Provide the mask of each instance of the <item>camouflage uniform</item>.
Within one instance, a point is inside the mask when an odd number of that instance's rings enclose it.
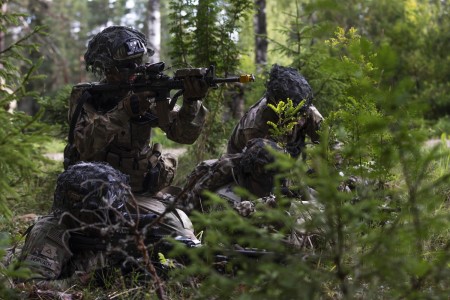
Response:
[[[259,138],[273,139],[269,131],[270,127],[266,122],[271,121],[276,124],[278,118],[274,111],[266,104],[270,103],[276,105],[280,100],[285,101],[290,98],[296,106],[303,100],[306,102],[300,110],[298,121],[291,133],[284,142],[286,143],[286,150],[294,157],[298,157],[307,143],[305,143],[306,135],[310,138],[312,143],[319,143],[319,138],[318,131],[323,118],[317,109],[311,104],[313,97],[312,90],[305,78],[296,70],[292,68],[280,66],[275,64],[270,71],[269,79],[266,84],[266,93],[258,102],[251,106],[235,127],[229,139],[227,149],[227,153],[240,153],[250,139]]]
[[[267,123],[268,120],[276,123],[277,117],[275,113],[271,108],[267,106],[268,101],[266,97],[263,97],[248,110],[235,127],[229,139],[227,147],[227,154],[240,153],[244,148],[247,142],[254,138],[271,138],[269,130],[271,128]],[[296,126],[294,128],[289,140],[287,141],[288,145],[292,145],[292,156],[298,156],[301,152],[296,145],[303,148],[305,144],[305,139],[307,135],[313,143],[319,143],[319,137],[317,132],[320,128],[320,125],[323,120],[322,116],[315,106],[309,105],[305,113],[300,116]]]
[[[265,169],[265,166],[273,162],[274,158],[265,148],[270,147],[279,151],[283,151],[273,142],[266,139],[257,138],[249,141],[246,145],[244,152],[236,154],[226,154],[218,159],[214,159],[201,162],[188,177],[183,191],[177,199],[182,206],[183,210],[189,212],[193,210],[206,211],[210,208],[206,199],[202,193],[207,190],[211,191],[220,196],[228,201],[230,205],[243,215],[248,215],[244,208],[247,207],[251,210],[247,201],[234,193],[235,186],[241,186],[247,189],[253,194],[262,198],[258,201],[261,201],[273,204],[271,200],[271,192],[274,185],[274,171]]]
[[[154,120],[157,116],[155,109],[155,103],[151,102],[148,114],[154,116],[153,121],[149,115],[144,118],[130,118],[124,106],[124,102],[119,100],[117,106],[104,113],[98,111],[95,107],[95,102],[98,98],[84,104],[83,109],[74,129],[74,144],[79,154],[79,161],[105,161],[126,174],[130,175],[130,184],[134,192],[146,192],[144,185],[145,177],[153,159],[158,159],[165,169],[175,172],[177,161],[171,154],[164,154],[158,158],[152,158],[152,149],[150,145],[151,133],[152,128],[158,125]],[[161,129],[165,132],[168,138],[176,142],[186,144],[193,143],[199,135],[204,124],[207,111],[200,101],[185,101],[182,107],[170,112],[169,117],[170,123]],[[82,93],[83,89],[75,86],[70,97],[69,118],[70,123]],[[161,188],[170,184],[174,174],[163,180],[160,184]],[[111,102],[114,102],[117,95],[103,95],[103,97],[112,97]],[[127,93],[118,98],[122,99],[130,97],[131,93]]]
[[[64,164],[66,171],[59,175],[52,214],[39,220],[31,230],[27,237],[21,259],[31,265],[39,279],[61,279],[72,275],[75,269],[85,271],[104,266],[103,252],[92,254],[88,251],[72,252],[67,242],[73,230],[96,238],[104,237],[106,228],[114,228],[120,218],[111,219],[111,215],[130,213],[146,214],[150,213],[165,214],[160,224],[168,235],[181,236],[197,242],[190,219],[180,210],[166,211],[167,206],[164,202],[169,196],[157,192],[171,183],[175,174],[177,160],[169,154],[161,155],[161,148],[149,146],[152,128],[158,126],[166,133],[168,138],[180,143],[193,143],[200,133],[207,111],[199,100],[204,97],[206,83],[190,78],[184,78],[183,106],[170,111],[167,105],[161,106],[162,100],[157,104],[150,98],[155,96],[148,92],[136,93],[126,91],[95,93],[88,93],[85,85],[77,85],[73,88],[69,101],[69,142],[64,152],[65,157]],[[144,55],[152,52],[143,34],[131,28],[122,26],[110,26],[93,37],[84,56],[87,70],[105,76],[104,82],[111,84],[133,83],[133,70],[143,62]],[[104,200],[121,204],[120,209],[109,204],[104,208]],[[95,185],[101,179],[108,184],[99,187]],[[108,194],[102,195],[95,192],[98,188]],[[94,183],[83,188],[84,182]],[[84,172],[91,175],[86,179]],[[128,193],[123,195],[125,189]]]
[[[160,127],[166,134],[168,138],[178,143],[191,144],[198,138],[205,121],[207,111],[200,101],[205,95],[208,87],[204,80],[194,79],[191,75],[183,78],[183,105],[170,110],[168,103],[169,99],[159,99],[155,102],[156,92],[137,92],[122,90],[94,92],[89,90],[90,84],[81,84],[74,87],[70,96],[68,118],[70,126],[69,144],[65,152],[65,167],[77,161],[103,161],[130,176],[130,183],[133,193],[154,194],[172,182],[177,162],[171,154],[162,154],[160,149],[153,151],[150,145],[151,131],[153,127]],[[101,75],[105,78],[100,82],[112,85],[124,85],[131,86],[140,78],[139,71],[145,54],[154,53],[152,49],[147,48],[147,41],[144,35],[138,31],[124,26],[110,26],[98,33],[89,41],[88,48],[84,56],[87,70]],[[161,171],[157,179],[149,178],[152,170],[156,172]],[[157,64],[159,69],[164,68],[163,64]]]
[[[262,204],[273,209],[280,205],[272,191],[274,184],[273,177],[277,170],[269,170],[265,167],[273,162],[275,158],[264,148],[269,147],[276,150],[283,151],[273,142],[266,139],[256,138],[249,141],[244,148],[243,152],[235,154],[226,154],[218,159],[208,160],[198,164],[192,173],[188,176],[184,191],[178,199],[184,210],[188,212],[195,210],[203,212],[224,208],[212,206],[203,192],[210,191],[222,198],[241,216],[248,217],[255,213],[257,204]],[[311,220],[313,215],[318,211],[319,206],[315,198],[315,190],[308,188],[300,193],[290,191],[288,187],[284,187],[284,192],[292,201],[283,209],[290,217],[295,219],[296,223],[285,239],[288,244],[300,247],[304,247],[312,231],[305,229],[305,220]],[[236,187],[243,187],[257,197],[254,201],[235,193]],[[269,227],[276,231],[280,224],[276,224]],[[260,224],[264,227],[269,224]]]
[[[79,251],[73,248],[69,242],[71,235],[75,233],[101,240],[108,240],[108,236],[120,227],[126,228],[128,226],[123,217],[127,213],[136,211],[127,176],[108,165],[103,163],[92,163],[80,162],[70,167],[58,177],[57,186],[51,214],[41,217],[31,229],[27,235],[21,254],[20,259],[29,265],[33,273],[32,279],[41,280],[59,280],[68,278],[74,275],[75,271],[85,273],[111,265],[108,253],[86,249]],[[144,209],[139,209],[140,213],[151,212],[158,215],[166,213],[158,225],[161,229],[160,232],[174,237],[180,236],[191,240],[195,243],[199,243],[193,233],[193,225],[185,213],[178,209],[166,212],[166,206],[161,203],[165,201],[172,201],[173,196],[166,193],[160,193],[154,196],[155,201],[143,201]]]
[[[206,83],[186,77],[184,81],[183,103],[181,107],[176,106],[172,111],[165,105],[163,110],[159,104],[164,101],[156,102],[153,94],[145,92],[139,93],[124,91],[94,93],[86,98],[86,85],[77,85],[73,88],[69,101],[68,118],[73,130],[69,136],[69,143],[65,157],[65,162],[73,163],[77,161],[102,161],[128,175],[134,201],[129,203],[129,209],[144,214],[148,212],[159,213],[165,211],[166,205],[156,196],[157,192],[170,185],[175,175],[177,164],[175,157],[170,154],[163,154],[157,145],[150,146],[152,128],[159,127],[165,132],[168,138],[178,143],[191,144],[198,138],[205,121],[207,110],[199,100],[204,97],[207,89]],[[110,26],[91,39],[84,57],[87,70],[105,75],[104,83],[119,84],[125,82],[133,83],[133,68],[142,63],[143,54],[148,52],[146,39],[141,33],[130,28],[121,26]],[[187,217],[181,213],[169,213],[174,232],[182,232],[185,236],[194,237],[193,229]],[[134,111],[132,102],[137,99],[138,110]]]

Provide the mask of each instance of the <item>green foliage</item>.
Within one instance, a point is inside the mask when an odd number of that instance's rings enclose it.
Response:
[[[338,29],[335,36],[324,43],[314,45],[314,59],[305,62],[303,69],[315,73],[314,83],[320,83],[320,99],[328,98],[332,107],[323,126],[321,144],[308,151],[308,162],[316,172],[311,176],[306,175],[305,161],[294,161],[287,157],[278,157],[275,164],[286,173],[281,174],[299,187],[307,186],[315,189],[314,197],[319,209],[307,210],[294,199],[286,199],[277,194],[280,203],[289,203],[296,208],[287,218],[283,204],[277,209],[260,209],[252,218],[240,218],[231,208],[204,214],[194,214],[192,219],[198,230],[202,230],[206,247],[201,247],[201,257],[211,257],[214,252],[232,248],[235,243],[245,246],[257,247],[276,252],[282,259],[275,264],[273,259],[253,261],[238,256],[234,261],[236,268],[228,267],[226,275],[215,272],[201,260],[193,258],[194,264],[182,272],[182,278],[194,278],[202,283],[194,295],[201,298],[209,297],[251,299],[265,297],[276,298],[317,299],[326,298],[339,299],[446,298],[450,290],[448,283],[450,257],[448,253],[449,226],[448,187],[450,179],[448,168],[449,151],[446,146],[429,149],[423,146],[427,135],[422,123],[423,103],[412,94],[416,91],[410,80],[401,80],[394,86],[382,80],[384,71],[395,70],[397,51],[385,44],[378,47],[352,30]],[[282,233],[290,232],[298,215],[312,215],[300,226],[311,239],[311,246],[298,249],[286,248],[282,241]],[[211,200],[223,207],[228,207],[218,196],[210,194]],[[283,224],[280,230],[274,232],[268,224]],[[355,186],[345,191],[342,187],[353,181]],[[273,109],[282,113],[285,103]],[[335,148],[336,141],[343,143]]]
[[[239,21],[248,18],[251,11],[247,1],[239,0],[235,0],[220,2],[219,4],[214,1],[209,0],[196,3],[191,1],[171,1],[170,6],[171,12],[170,16],[171,22],[171,27],[170,31],[172,38],[170,43],[172,51],[170,52],[171,58],[174,64],[185,64],[199,66],[207,66],[215,64],[218,74],[225,73],[225,75],[234,73],[240,61],[237,58],[240,52],[232,36],[240,31],[240,27]]]
[[[436,137],[444,135],[442,134],[447,134],[447,136],[450,132],[450,117],[448,116],[440,118],[435,122],[435,123],[430,130],[431,131],[430,133],[431,137]]]
[[[72,87],[71,85],[66,85],[52,97],[44,97],[39,99],[39,103],[44,110],[45,108],[45,113],[42,119],[42,121],[47,123],[51,125],[55,125],[55,135],[62,139],[65,139],[69,131],[69,127],[67,114],[69,107],[69,101],[68,101]]]
[[[27,82],[36,78],[32,75],[36,71],[36,67],[31,61],[24,59],[20,61],[22,51],[24,51],[28,48],[36,48],[34,44],[29,45],[25,43],[30,36],[28,35],[12,44],[3,51],[0,58],[4,67],[1,71],[1,75],[5,82],[0,92],[2,97],[0,112],[0,119],[3,125],[0,131],[0,161],[1,171],[3,175],[0,181],[0,187],[2,191],[0,195],[0,209],[4,214],[9,215],[10,211],[5,205],[5,201],[10,197],[18,198],[19,196],[15,187],[39,172],[39,161],[44,161],[40,151],[40,145],[49,138],[45,136],[49,128],[38,122],[39,118],[42,116],[42,112],[33,117],[31,117],[20,112],[10,112],[6,110],[11,102],[26,96],[33,96],[34,92],[28,92],[26,89]],[[19,67],[27,68],[23,75]],[[36,29],[35,34],[40,29]]]
[[[171,60],[176,65],[194,65],[198,67],[205,67],[215,64],[217,73],[227,76],[236,72],[239,65],[239,51],[237,41],[232,37],[240,32],[240,21],[248,17],[250,12],[248,1],[234,0],[220,2],[208,0],[196,2],[188,1],[170,1],[171,12],[170,16],[171,22]],[[222,86],[218,90],[210,92],[204,102],[210,112],[206,123],[199,138],[195,144],[192,152],[196,158],[196,162],[212,157],[217,157],[221,152],[231,126],[224,122],[220,122],[224,109],[224,95],[226,87]]]
[[[26,279],[31,275],[28,269],[24,268],[24,267],[14,263],[7,266],[5,266],[2,261],[0,264],[0,297],[3,299],[20,299],[16,292],[13,289],[14,285],[11,279],[12,277]],[[0,232],[0,258],[4,258],[7,254],[7,250],[10,246],[12,242],[8,236]]]
[[[430,134],[422,119],[424,111],[429,119],[446,114],[448,105],[448,29],[448,4],[444,1],[362,1],[310,0],[296,5],[295,13],[288,13],[289,20],[279,33],[287,43],[277,42],[276,52],[271,53],[271,61],[292,61],[292,66],[298,67],[311,84],[315,93],[315,104],[326,118],[323,128],[321,144],[308,151],[307,160],[294,160],[283,155],[277,156],[276,165],[282,172],[281,177],[287,178],[301,190],[311,187],[317,192],[314,196],[316,204],[311,207],[279,194],[280,186],[275,189],[279,207],[271,209],[257,203],[257,213],[249,218],[241,218],[216,195],[208,195],[217,206],[226,208],[206,214],[194,213],[192,219],[197,231],[203,231],[203,247],[196,249],[176,248],[176,252],[187,255],[192,263],[185,268],[174,271],[170,280],[164,284],[170,299],[208,298],[227,299],[447,299],[449,294],[450,260],[449,249],[450,231],[449,149],[445,145],[448,134],[445,118],[435,126],[435,135],[443,137],[441,144],[431,148],[423,146]],[[192,1],[171,1],[172,17],[173,59],[175,63],[205,65],[216,62],[219,74],[233,72],[238,60],[229,33],[235,32],[223,24],[233,24],[232,17],[220,17],[227,12],[233,14],[233,6],[225,6],[232,2]],[[34,175],[43,166],[35,167],[42,141],[33,134],[44,132],[44,128],[25,115],[0,110],[0,119],[3,125],[0,136],[5,142],[1,148],[2,196],[16,212],[26,212],[25,204],[37,197],[31,192],[34,188],[41,196],[43,206],[48,205],[47,192],[37,189],[55,177],[58,166],[47,168],[49,177],[44,174]],[[221,89],[208,98],[211,120],[204,132],[209,139],[203,138],[196,149],[182,159],[186,175],[198,159],[219,155],[227,130],[221,121]],[[226,267],[226,274],[215,271],[218,265],[213,256],[237,244],[263,249],[276,254],[275,258],[269,255],[255,261],[237,254]],[[10,91],[25,92],[18,70],[11,71],[0,69],[2,77],[10,76],[1,86],[3,105],[15,98]],[[304,244],[300,248],[286,247],[285,237],[293,228],[301,229]],[[131,298],[132,289],[128,289],[117,275],[108,287],[117,295]],[[264,74],[257,74],[259,81],[250,87],[252,99],[258,99],[263,91]],[[156,297],[151,287],[140,285],[137,293],[146,298]],[[2,276],[0,297],[9,298],[9,290]],[[3,65],[11,68],[20,65],[14,60]],[[296,220],[305,215],[312,216],[299,225]],[[315,174],[307,175],[308,166],[315,170]],[[243,195],[256,202],[253,196],[241,191]],[[104,289],[94,295],[105,296]],[[345,183],[353,188],[342,190]],[[280,13],[270,18],[282,19]],[[99,16],[99,24],[104,21],[104,16]],[[1,52],[2,65],[6,53]],[[29,190],[23,189],[22,184],[29,185]],[[286,5],[285,1],[273,5]]]
[[[282,147],[285,147],[285,138],[291,134],[294,127],[298,122],[298,114],[301,108],[305,104],[305,99],[297,105],[294,105],[292,100],[288,98],[286,102],[280,100],[276,106],[270,103],[266,104],[274,111],[278,118],[277,124],[269,120],[267,123],[271,128],[269,130],[270,134],[274,137],[276,141],[282,145]]]
[[[275,28],[269,28],[270,30],[268,38],[270,42],[269,47],[273,53],[281,54],[279,55],[275,55],[269,60],[273,63],[282,64],[292,64],[294,59],[294,61],[299,70],[302,70],[304,65],[309,61],[309,57],[313,52],[311,48],[314,36],[319,29],[317,25],[308,22],[307,18],[298,1],[283,4],[283,8],[279,8],[279,11],[275,11],[276,19],[271,22],[274,23]],[[277,4],[272,8],[268,3],[268,9],[278,9]]]
[[[257,213],[248,219],[239,216],[217,195],[209,193],[210,199],[216,206],[226,208],[204,214],[194,213],[192,219],[198,231],[203,231],[204,248],[183,252],[190,257],[193,264],[177,272],[176,280],[202,283],[192,293],[199,298],[218,297],[222,299],[292,298],[299,299],[381,299],[404,298],[408,299],[445,298],[450,290],[448,283],[450,257],[448,253],[449,224],[448,189],[450,178],[448,171],[449,149],[442,147],[440,151],[424,149],[420,141],[421,134],[420,129],[411,131],[411,119],[385,118],[384,124],[371,125],[367,133],[392,135],[391,139],[380,148],[371,149],[373,145],[350,139],[341,150],[345,153],[374,153],[385,152],[384,159],[357,169],[353,163],[345,163],[337,167],[330,161],[327,129],[322,132],[324,142],[309,153],[315,172],[314,176],[307,176],[304,161],[292,159],[280,153],[275,164],[286,178],[300,186],[314,187],[316,204],[309,208],[295,199],[287,199],[277,193],[278,208],[257,207]],[[265,255],[256,260],[226,251],[236,244],[263,249],[276,256]],[[286,233],[291,232],[292,228],[302,229],[305,244],[301,248],[289,247],[283,241]],[[214,254],[224,252],[232,256],[223,274],[210,267],[214,261]],[[356,187],[346,191],[338,188],[350,177],[357,178]],[[383,107],[388,116],[406,113]],[[382,177],[379,168],[396,177]],[[388,97],[400,96],[403,92],[397,90],[394,94],[388,93]],[[299,226],[295,221],[309,215]],[[291,205],[288,217],[285,209]],[[404,101],[410,98],[403,95]],[[436,172],[437,167],[443,172]]]
[[[42,110],[32,117],[21,112],[9,110],[10,104],[25,97],[36,97],[37,93],[28,89],[30,81],[43,78],[35,75],[40,64],[27,59],[25,55],[28,51],[36,51],[39,47],[30,41],[32,37],[40,34],[42,28],[34,28],[30,33],[26,33],[5,47],[0,53],[0,60],[2,67],[0,71],[1,84],[0,89],[1,102],[0,111],[0,121],[2,125],[0,132],[0,171],[2,175],[0,181],[0,198],[1,226],[3,230],[9,219],[13,214],[22,213],[14,207],[26,200],[36,201],[36,194],[38,190],[32,190],[36,179],[43,175],[42,167],[50,162],[42,156],[43,145],[48,139],[49,127],[39,121],[43,114]],[[28,273],[19,266],[12,264],[7,267],[1,267],[1,281],[0,298],[12,298],[14,294],[7,279],[13,277],[25,277]],[[16,24],[23,15],[15,14],[1,14],[2,22],[5,26],[1,27],[3,34],[8,27]],[[5,255],[4,246],[10,243],[9,237],[2,233],[0,240],[2,245],[1,258]],[[43,181],[48,183],[48,177]],[[39,199],[45,201],[49,199]]]
[[[448,18],[442,17],[448,13],[450,7],[447,2],[435,1],[424,3],[417,1],[340,1],[332,0],[328,1],[314,0],[304,6],[304,22],[309,23],[313,20],[318,29],[314,32],[312,41],[317,45],[317,40],[329,39],[326,35],[329,30],[321,30],[328,28],[341,27],[347,30],[353,27],[380,49],[377,53],[379,57],[375,59],[379,67],[379,76],[377,80],[383,85],[390,86],[399,84],[406,78],[410,78],[413,83],[410,87],[412,100],[422,102],[424,111],[427,117],[433,119],[448,114],[448,83],[446,79],[449,73],[448,62],[448,51],[442,50],[448,47],[448,32],[442,30],[448,23]],[[320,59],[318,62],[315,67],[320,66]],[[313,73],[307,72],[308,78]],[[318,70],[319,74],[323,70]]]

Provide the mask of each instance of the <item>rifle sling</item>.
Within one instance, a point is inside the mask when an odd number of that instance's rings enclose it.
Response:
[[[70,124],[69,131],[68,140],[69,144],[72,144],[74,139],[74,133],[75,127],[81,113],[83,106],[86,102],[88,100],[93,97],[92,96],[87,89],[85,90],[82,95],[72,116]]]

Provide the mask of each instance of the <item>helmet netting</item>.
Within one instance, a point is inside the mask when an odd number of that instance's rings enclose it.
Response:
[[[147,48],[147,41],[145,35],[138,31],[132,28],[123,26],[110,26],[94,36],[89,42],[87,50],[84,55],[84,59],[86,64],[86,70],[98,74],[104,74],[105,70],[120,66],[124,62],[114,59],[115,55],[126,42],[132,40],[136,40],[142,43],[149,55],[153,55],[153,50]],[[138,65],[142,63],[143,53],[138,57],[133,57],[127,60],[126,62],[135,61]]]
[[[307,81],[296,69],[289,67],[285,67],[274,64],[271,69],[269,79],[266,83],[266,95],[268,99],[275,102],[288,100],[287,98],[291,99],[296,106],[303,100],[307,100],[305,106],[309,106],[311,104],[313,97],[312,89]]]
[[[108,216],[108,211],[125,212],[127,199],[131,194],[131,189],[129,185],[129,177],[105,163],[97,162],[80,162],[71,166],[65,171],[58,176],[56,189],[55,190],[52,210],[58,215],[65,213],[69,213],[79,220],[86,223],[92,223],[96,221],[96,216]]]
[[[240,162],[240,165],[244,173],[250,174],[251,173],[258,176],[271,173],[272,171],[266,169],[265,167],[269,164],[274,162],[274,157],[267,148],[271,148],[281,152],[282,150],[275,142],[267,139],[260,138],[256,138],[249,141],[244,149],[242,158]]]

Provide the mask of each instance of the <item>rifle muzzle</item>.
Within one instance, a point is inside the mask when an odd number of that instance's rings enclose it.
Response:
[[[254,82],[255,80],[255,78],[253,74],[242,74],[244,75],[240,75],[239,82],[241,83],[245,83]]]

